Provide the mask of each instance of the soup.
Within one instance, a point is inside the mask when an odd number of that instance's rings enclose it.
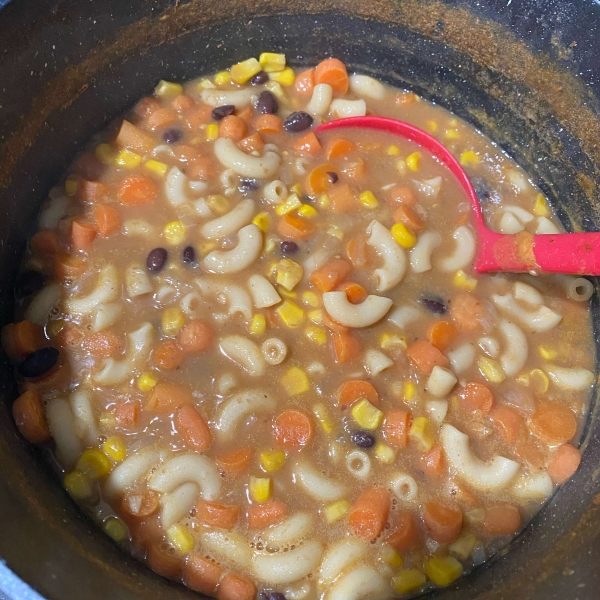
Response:
[[[472,266],[477,244],[467,195],[448,170],[417,145],[382,132],[352,129],[315,133],[315,126],[328,120],[371,113],[405,120],[433,134],[455,154],[475,184],[491,227],[503,232],[557,233],[560,227],[546,200],[521,169],[480,133],[442,108],[362,75],[351,75],[338,59],[325,59],[314,68],[295,73],[280,54],[266,53],[185,85],[161,81],[153,93],[94,140],[50,194],[23,263],[15,322],[2,331],[2,346],[15,365],[22,393],[12,408],[21,435],[46,448],[72,497],[117,541],[159,573],[222,600],[380,599],[448,585],[503,547],[578,468],[580,436],[594,379],[594,356],[588,300],[593,289],[587,280],[573,277],[474,273]]]

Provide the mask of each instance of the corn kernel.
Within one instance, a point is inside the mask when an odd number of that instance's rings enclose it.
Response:
[[[407,165],[405,160],[403,159],[399,159],[396,163],[396,168],[397,172],[401,175],[406,175],[407,171]]]
[[[270,91],[282,105],[287,105],[289,102],[289,97],[283,89],[280,83],[276,81],[270,81],[267,85],[268,90]],[[285,151],[281,154],[285,155]]]
[[[103,143],[98,145],[95,149],[95,154],[98,159],[101,163],[106,164],[106,165],[111,164],[115,157],[110,145],[106,143]]]
[[[476,289],[478,280],[470,276],[461,269],[459,269],[455,274],[453,278],[453,282],[455,286],[463,289],[472,290]]]
[[[101,413],[98,420],[100,427],[104,429],[113,429],[116,425],[116,418],[114,414],[108,411],[104,411],[106,412]]]
[[[284,466],[285,462],[285,456],[284,452],[280,451],[265,451],[260,454],[261,465],[264,470],[268,472],[272,472],[276,471],[280,469]]]
[[[161,80],[155,88],[154,92],[156,96],[166,99],[173,98],[178,95],[183,93],[183,87],[179,84],[162,80]]]
[[[549,387],[549,379],[547,375],[542,370],[538,369],[533,369],[529,374],[529,379],[531,387],[538,393],[542,394],[547,392]]]
[[[415,443],[422,452],[428,452],[434,446],[434,437],[431,429],[431,425],[429,419],[421,416],[414,419],[414,420],[409,430],[408,436],[411,441]]]
[[[384,464],[392,464],[395,460],[396,456],[394,451],[391,447],[387,445],[382,443],[378,443],[374,448],[375,456],[378,460]]]
[[[158,381],[156,377],[150,373],[143,373],[138,377],[137,384],[138,389],[143,392],[149,392],[154,388]]]
[[[480,162],[480,158],[476,152],[468,150],[461,153],[459,160],[462,166],[477,166]]]
[[[449,550],[463,560],[466,560],[470,555],[477,543],[477,539],[472,533],[468,533],[458,538],[455,542],[450,545]]]
[[[294,291],[291,291],[287,290],[283,287],[278,287],[277,290],[280,295],[285,297],[288,298],[296,299],[298,297],[298,293]]]
[[[456,127],[459,125],[459,121],[455,118],[451,119],[448,123],[450,127]]]
[[[359,200],[361,204],[365,207],[370,209],[375,208],[380,204],[372,191],[368,190],[363,192],[359,196]]]
[[[402,595],[413,592],[423,587],[426,583],[426,577],[420,570],[412,568],[414,569],[408,569],[400,572],[392,578],[392,586],[395,592]]]
[[[393,334],[384,333],[380,336],[379,341],[380,347],[384,350],[391,350],[400,349],[405,350],[407,347],[407,342],[405,337]]]
[[[144,165],[147,169],[157,174],[162,177],[164,177],[166,173],[168,168],[167,164],[159,161],[153,160],[147,160]]]
[[[434,134],[437,132],[438,128],[438,123],[432,120],[431,120],[426,123],[426,128],[429,133]]]
[[[326,521],[330,525],[340,520],[349,511],[350,505],[347,500],[339,500],[327,506],[323,510],[323,514]]]
[[[56,320],[51,320],[47,322],[46,329],[46,333],[49,337],[53,337],[57,336],[59,332],[63,329],[66,323],[63,319],[54,319]]]
[[[276,284],[283,286],[287,291],[292,291],[297,284],[301,281],[304,275],[304,270],[301,265],[290,259],[284,258],[278,262],[276,274]]]
[[[404,561],[401,555],[397,552],[390,546],[386,544],[382,548],[381,553],[381,557],[383,561],[393,568],[400,569],[404,566]]]
[[[249,326],[249,330],[251,334],[256,335],[261,335],[265,333],[266,329],[266,320],[263,314],[255,314],[252,318]]]
[[[107,535],[117,542],[122,541],[127,535],[127,528],[123,521],[116,517],[108,517],[103,524],[103,529]]]
[[[250,78],[259,73],[262,69],[259,61],[254,58],[250,58],[234,65],[230,69],[231,78],[234,83],[241,84],[248,82]]]
[[[204,78],[197,84],[200,89],[200,90],[207,89],[214,89],[215,85],[207,78]]]
[[[261,231],[266,232],[269,230],[271,222],[271,216],[266,212],[261,212],[254,217],[252,221]]]
[[[300,199],[296,193],[291,193],[287,198],[287,199],[276,207],[275,211],[277,215],[282,216],[300,208],[303,205]]]
[[[274,278],[276,276],[277,266],[277,262],[273,262],[269,264],[266,272],[265,275],[270,278]]]
[[[324,193],[318,197],[317,203],[319,207],[319,208],[324,209],[328,208],[330,205],[330,199],[328,195]]]
[[[459,577],[462,575],[463,570],[463,566],[456,558],[449,556],[443,558],[429,557],[426,564],[426,572],[428,577],[435,585],[442,586],[448,586]]]
[[[558,356],[558,352],[557,351],[547,347],[543,345],[539,345],[538,347],[538,351],[541,357],[545,360],[549,361],[554,359]]]
[[[206,198],[206,202],[212,212],[218,215],[222,215],[227,213],[230,209],[230,201],[224,196],[216,194],[218,195],[210,195]]]
[[[141,164],[142,158],[141,156],[137,154],[126,149],[122,149],[116,156],[115,159],[115,163],[119,166],[125,168],[135,168]]]
[[[268,52],[262,52],[259,57],[259,63],[263,71],[270,73],[275,72],[279,72],[283,71],[286,67],[286,59],[285,54],[274,53]]]
[[[304,311],[290,300],[285,300],[275,311],[287,327],[292,328],[296,328],[301,326],[304,320]]]
[[[540,216],[549,217],[549,208],[546,199],[543,194],[539,193],[536,197],[534,201],[533,208],[533,212],[536,216]]]
[[[161,327],[164,334],[170,336],[176,336],[182,329],[185,323],[184,315],[181,309],[177,307],[168,307],[163,313],[161,319]]]
[[[204,240],[197,245],[198,252],[200,257],[203,257],[213,250],[217,247],[217,243],[212,240]]]
[[[415,152],[411,154],[406,158],[406,166],[412,171],[417,171],[419,168],[419,164],[421,156],[420,152]]]
[[[506,376],[500,363],[490,358],[484,357],[480,357],[477,362],[477,366],[481,374],[491,383],[500,383],[506,379]]]
[[[309,306],[316,308],[320,305],[319,299],[318,295],[314,292],[310,291],[306,291],[302,293],[302,301]]]
[[[460,137],[459,133],[457,129],[447,129],[444,134],[445,139],[453,140],[457,139]]]
[[[269,74],[270,79],[274,80],[284,86],[290,86],[294,84],[295,80],[295,73],[291,67],[287,67],[282,71],[277,73],[273,73]]]
[[[179,553],[186,554],[192,551],[195,545],[195,540],[185,525],[179,523],[173,525],[166,530],[167,538]]]
[[[318,403],[313,406],[312,410],[315,416],[325,433],[330,434],[333,430],[327,411],[327,409],[324,404]]]
[[[298,214],[306,218],[314,218],[318,215],[318,211],[312,206],[308,204],[302,204],[300,208],[298,210]]]
[[[380,426],[383,420],[384,414],[383,412],[375,407],[365,398],[363,398],[356,403],[352,408],[351,413],[353,418],[357,423],[360,426],[365,429],[374,430]]]
[[[184,242],[185,238],[185,229],[181,221],[173,221],[166,224],[163,230],[163,235],[167,242],[173,245],[178,245]]]
[[[69,176],[65,182],[65,190],[68,196],[72,196],[76,194],[79,186],[79,182],[78,178],[73,176]]]
[[[98,449],[91,448],[93,449],[87,449],[83,452],[76,465],[76,470],[86,475],[91,480],[99,479],[108,475],[112,468],[110,461],[104,453]]]
[[[516,379],[517,382],[523,385],[529,386],[530,384],[530,378],[529,374],[524,373],[519,375]]]
[[[231,82],[231,75],[229,71],[221,71],[216,74],[216,75],[214,79],[215,84],[219,86],[225,85]]]
[[[317,325],[321,324],[323,322],[324,314],[323,310],[319,309],[311,311],[308,314],[308,319],[313,323]]]
[[[327,234],[340,240],[343,240],[344,236],[344,231],[340,228],[336,226],[333,226],[327,230]]]
[[[295,366],[289,368],[285,374],[281,377],[280,381],[288,394],[288,395],[293,396],[301,394],[309,391],[310,387],[308,376],[303,370]]]
[[[106,440],[102,446],[103,452],[115,461],[118,462],[122,461],[126,455],[126,448],[125,444],[121,438],[117,436],[111,436]]]
[[[217,124],[213,123],[207,125],[205,131],[206,137],[206,141],[213,141],[217,139],[219,135],[219,128]]]
[[[91,496],[93,491],[91,483],[89,479],[85,474],[78,471],[72,471],[64,477],[64,485],[68,493],[75,499],[83,499]]]
[[[414,383],[410,381],[406,381],[404,385],[404,396],[405,400],[409,401],[413,399],[415,397],[416,391],[416,387]]]
[[[309,326],[305,328],[304,332],[308,339],[315,343],[319,345],[324,345],[327,340],[327,336],[325,330],[319,327],[315,326]]]
[[[279,243],[278,239],[269,236],[269,237],[266,238],[264,245],[264,253],[266,254],[271,253],[275,251],[275,249],[279,247]]]
[[[260,478],[251,476],[249,480],[249,491],[252,501],[260,503],[264,503],[270,499],[272,492],[272,482],[270,478]]]
[[[398,147],[394,145],[390,145],[386,150],[386,154],[389,156],[395,156],[399,155],[400,151]]]
[[[404,248],[408,249],[413,248],[417,241],[417,236],[411,231],[402,223],[395,223],[391,229],[391,233],[397,243]]]

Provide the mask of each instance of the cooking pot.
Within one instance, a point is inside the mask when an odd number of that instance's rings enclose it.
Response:
[[[600,183],[600,61],[600,5],[594,0],[482,0],[470,2],[451,0],[144,0],[79,2],[75,0],[14,0],[0,14],[0,326],[11,320],[14,276],[27,238],[35,230],[35,215],[44,197],[88,139],[150,90],[161,77],[183,80],[224,67],[265,50],[285,52],[291,65],[313,64],[326,55],[339,56],[350,68],[413,91],[446,107],[479,128],[521,164],[551,200],[567,230],[598,230],[600,218],[597,187]],[[119,549],[78,510],[39,451],[19,437],[9,412],[17,390],[5,357],[0,358],[0,555],[17,575],[47,598],[64,600],[179,599],[200,597],[187,589],[158,576]],[[577,474],[555,494],[522,534],[504,551],[450,588],[429,594],[444,599],[527,599],[596,600],[600,597],[598,575],[600,560],[600,424],[595,391],[583,441],[583,461]],[[596,295],[593,301],[595,340],[599,340],[600,314]]]

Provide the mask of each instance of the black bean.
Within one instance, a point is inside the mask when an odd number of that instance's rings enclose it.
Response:
[[[333,172],[327,172],[328,177],[330,182],[333,184],[334,184],[338,181],[339,177],[337,173]]]
[[[443,300],[436,298],[425,297],[420,300],[427,310],[434,314],[441,315],[447,313],[447,307]]]
[[[285,121],[283,125],[286,131],[291,132],[299,132],[303,131],[311,126],[313,122],[313,118],[307,113],[302,111],[291,113]]]
[[[184,264],[190,265],[191,264],[195,262],[195,251],[193,247],[192,246],[188,246],[183,250],[183,254],[182,256]]]
[[[251,85],[260,85],[266,83],[269,79],[269,75],[265,71],[261,71],[252,77],[251,77],[249,81]]]
[[[168,144],[172,144],[178,142],[182,136],[182,132],[178,129],[172,128],[166,130],[163,134],[163,140]]]
[[[280,243],[280,247],[282,254],[287,255],[296,253],[299,249],[297,243],[287,240],[285,240]]]
[[[45,285],[45,278],[41,273],[31,270],[22,273],[18,280],[16,287],[16,292],[19,297],[26,297],[39,290]]]
[[[59,356],[59,350],[51,347],[46,347],[35,351],[31,354],[19,365],[18,369],[22,376],[30,378],[41,376],[52,368],[57,363]]]
[[[240,179],[238,189],[240,192],[244,192],[258,189],[260,186],[260,182],[255,179]]]
[[[235,110],[235,105],[223,105],[218,107],[217,107],[212,110],[212,118],[217,121],[221,120],[227,116],[234,114]]]
[[[279,592],[265,591],[261,591],[261,596],[263,600],[286,600],[285,595]]]
[[[261,92],[255,106],[258,111],[264,114],[275,114],[278,110],[278,103],[274,95],[269,91],[266,90]]]
[[[351,437],[352,441],[358,446],[362,448],[368,448],[372,447],[375,443],[375,437],[371,434],[367,432],[362,430],[352,432]]]
[[[160,272],[164,268],[167,258],[168,254],[166,249],[158,247],[150,251],[147,257],[146,261],[146,265],[149,271],[156,273]]]

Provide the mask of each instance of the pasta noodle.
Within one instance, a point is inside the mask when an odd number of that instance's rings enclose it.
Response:
[[[249,278],[248,283],[253,300],[256,308],[267,308],[279,303],[281,301],[281,297],[274,287],[263,275],[255,274]]]
[[[365,352],[364,365],[365,369],[369,375],[374,376],[394,365],[392,360],[382,352],[374,349],[370,349]]]
[[[195,483],[189,482],[183,484],[175,489],[172,493],[163,494],[160,499],[161,513],[161,525],[166,529],[176,523],[189,514],[195,503],[198,496],[198,488]]]
[[[201,100],[212,107],[217,107],[225,105],[234,105],[238,110],[250,104],[252,96],[257,93],[257,89],[229,90],[220,90],[212,88],[213,89],[206,89],[201,92]]]
[[[243,568],[249,568],[251,561],[251,551],[245,539],[240,535],[234,532],[209,531],[201,534],[201,542],[203,547],[211,553],[215,554],[220,558],[231,561],[236,565]]]
[[[280,164],[280,158],[277,153],[270,151],[266,151],[262,157],[257,157],[246,154],[242,150],[238,148],[234,141],[228,138],[220,138],[215,141],[214,149],[215,155],[221,164],[235,173],[243,177],[258,179],[271,179],[276,173]]]
[[[153,287],[146,271],[139,266],[131,265],[126,270],[125,277],[127,292],[130,298],[135,298],[141,295],[147,294],[153,291]]]
[[[383,600],[391,596],[391,594],[383,578],[374,568],[367,566],[363,566],[355,569],[343,577],[333,585],[326,596],[326,600],[363,600],[367,598],[377,598]]]
[[[225,401],[220,408],[219,415],[217,420],[218,436],[222,439],[230,438],[234,435],[236,428],[242,424],[241,422],[243,418],[261,411],[269,411],[274,409],[276,405],[275,401],[272,396],[263,390],[258,389],[254,390],[245,390],[234,395]]]
[[[237,204],[230,212],[216,219],[209,221],[203,225],[200,231],[205,238],[212,239],[217,239],[221,237],[227,236],[239,230],[244,226],[249,224],[251,221],[256,209],[256,205],[254,201],[250,199],[246,199]]]
[[[507,234],[515,234],[525,229],[523,225],[515,215],[509,212],[504,212],[500,219],[498,228],[500,233]]]
[[[192,318],[198,318],[204,314],[204,302],[202,298],[198,293],[194,292],[190,292],[181,299],[180,304],[182,311],[187,315]]]
[[[552,480],[547,472],[542,471],[537,473],[528,474],[520,478],[511,490],[513,495],[523,500],[544,500],[552,494],[554,487]]]
[[[404,502],[412,502],[417,498],[418,490],[418,486],[414,478],[405,473],[399,473],[393,477],[391,484],[393,492],[398,499]]]
[[[317,541],[312,541],[285,553],[261,554],[255,553],[252,560],[254,572],[258,579],[277,585],[296,581],[310,574],[318,566],[322,553],[322,547]]]
[[[108,477],[104,486],[104,491],[110,496],[115,496],[121,494],[138,480],[145,475],[159,462],[160,458],[159,453],[152,448],[146,447],[129,456],[121,463],[114,468]]]
[[[493,358],[497,358],[500,353],[500,345],[497,339],[490,337],[481,337],[477,342],[478,345],[484,353]]]
[[[219,343],[219,347],[222,353],[248,373],[251,377],[260,377],[265,373],[266,367],[266,362],[260,348],[253,342],[245,337],[237,335],[233,335],[223,338]]]
[[[504,337],[506,346],[504,351],[500,357],[500,363],[506,375],[510,377],[519,372],[526,362],[528,354],[528,347],[527,338],[520,328],[513,323],[505,320],[500,320],[498,327]]]
[[[331,114],[334,119],[349,117],[364,116],[366,113],[366,104],[364,100],[346,100],[337,98],[331,102],[330,109]]]
[[[448,411],[448,401],[444,400],[429,400],[426,404],[426,410],[429,415],[431,419],[435,424],[439,426],[444,420]]]
[[[413,272],[418,273],[422,273],[431,270],[432,268],[431,258],[434,251],[441,243],[441,237],[439,233],[435,232],[424,232],[419,238],[417,243],[411,251],[410,256],[410,262]]]
[[[473,344],[467,342],[458,347],[453,350],[447,352],[446,355],[449,360],[453,370],[457,373],[461,373],[469,368],[473,364],[476,355],[476,351]]]
[[[337,322],[347,327],[356,328],[361,328],[370,326],[382,319],[392,306],[392,300],[383,296],[368,295],[366,299],[360,304],[353,304],[349,302],[345,292],[342,291],[338,292],[327,292],[323,294],[323,305],[328,314]]]
[[[476,246],[475,236],[471,228],[465,225],[462,225],[454,231],[453,236],[456,242],[454,251],[451,255],[439,260],[437,267],[446,272],[454,271],[467,267],[473,260],[475,256]]]
[[[346,455],[346,465],[349,472],[354,476],[360,479],[365,479],[369,476],[371,469],[371,464],[369,456],[364,451],[358,450],[353,450]]]
[[[349,86],[351,91],[358,96],[380,100],[385,97],[386,91],[382,83],[371,77],[364,75],[354,74],[349,79]]]
[[[102,303],[97,306],[95,310],[92,327],[92,331],[95,332],[101,331],[111,326],[117,322],[123,311],[123,304],[118,302],[106,304]]]
[[[271,204],[280,204],[286,199],[288,192],[286,185],[280,180],[274,180],[265,185],[263,189],[263,195],[266,200]]]
[[[403,306],[400,306],[394,309],[388,316],[387,320],[401,329],[405,329],[411,323],[416,320],[422,315],[422,311],[414,306],[407,305]]]
[[[208,254],[202,262],[203,267],[210,272],[224,274],[233,273],[238,272],[247,268],[257,259],[261,252],[263,239],[261,230],[253,223],[241,228],[238,232],[238,243],[236,247],[227,251],[213,251]]]
[[[145,220],[141,219],[129,219],[123,223],[122,230],[123,234],[127,236],[137,236],[148,237],[154,233],[154,227],[149,223]]]
[[[249,295],[241,286],[233,284],[225,284],[215,280],[206,278],[194,280],[203,295],[207,295],[215,297],[221,302],[228,305],[228,311],[232,317],[237,314],[241,314],[247,320],[251,319],[252,315],[252,304]]]
[[[293,469],[293,472],[296,482],[300,484],[309,495],[315,499],[321,501],[332,501],[341,498],[345,492],[345,488],[339,483],[323,475],[306,460],[302,459],[297,461]]]
[[[68,298],[65,303],[65,307],[69,312],[77,314],[87,314],[93,311],[99,304],[115,301],[119,293],[117,269],[114,265],[110,264],[102,268],[98,276],[96,286],[92,292],[86,296]]]
[[[306,112],[314,116],[324,116],[328,113],[333,96],[333,91],[331,86],[327,84],[318,84],[314,86],[312,96],[306,108]]]
[[[231,169],[227,169],[221,173],[220,181],[224,189],[225,195],[229,195],[233,194],[236,190],[239,179]]]
[[[177,207],[189,201],[186,191],[186,187],[188,186],[188,177],[177,167],[172,167],[168,172],[165,183],[165,193],[169,202],[173,207]]]
[[[95,418],[90,399],[89,392],[82,390],[75,390],[70,396],[69,401],[73,415],[75,431],[79,438],[88,446],[95,446],[98,441],[99,433],[96,424]]]
[[[42,288],[35,296],[25,311],[24,317],[26,320],[41,326],[45,326],[52,311],[59,306],[62,294],[60,285],[56,283],[51,283]]]
[[[304,537],[308,534],[312,526],[312,518],[310,514],[306,512],[298,512],[285,520],[281,523],[271,527],[262,533],[262,537],[265,541],[277,544],[288,544]]]
[[[573,300],[583,302],[590,299],[594,292],[594,285],[587,279],[579,277],[581,278],[569,278],[566,286],[568,297]]]
[[[320,568],[320,574],[319,583],[325,586],[329,585],[341,575],[346,570],[366,555],[366,548],[364,544],[352,539],[343,539],[328,549],[323,558]]]
[[[547,374],[557,387],[568,390],[576,391],[588,389],[593,385],[595,377],[593,373],[587,369],[583,368],[565,368],[554,365],[550,365],[544,369]]]
[[[49,429],[56,446],[57,455],[63,464],[68,468],[72,468],[79,458],[83,449],[82,443],[76,432],[75,418],[68,402],[62,398],[56,398],[48,401],[46,408],[46,413]]]
[[[435,397],[440,398],[447,396],[457,382],[456,376],[449,370],[438,365],[435,365],[427,381],[426,386],[428,393]]]
[[[383,267],[375,270],[373,274],[377,283],[377,292],[385,292],[396,286],[402,279],[406,271],[407,261],[404,251],[394,239],[389,231],[382,224],[377,221],[373,221],[367,228],[368,239],[367,244],[374,248],[377,253],[383,258],[384,263]]]
[[[269,338],[263,342],[261,348],[265,361],[270,365],[277,365],[283,362],[287,355],[287,347],[283,341],[277,338]]]
[[[531,332],[536,333],[547,331],[555,327],[561,321],[562,316],[544,305],[539,306],[536,310],[526,310],[517,303],[514,297],[509,294],[504,295],[492,294],[492,300],[495,305],[511,316],[514,317],[526,325]]]

